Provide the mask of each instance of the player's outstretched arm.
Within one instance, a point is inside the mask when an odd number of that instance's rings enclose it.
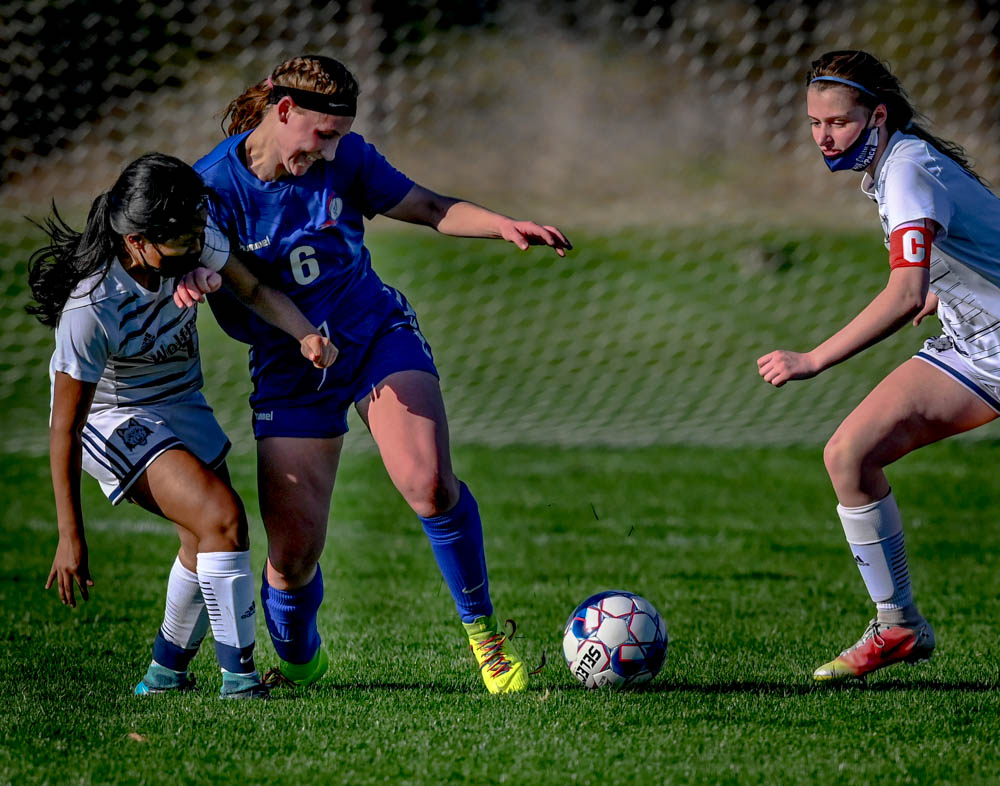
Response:
[[[89,600],[89,589],[94,583],[90,575],[87,543],[85,536],[80,493],[80,482],[82,467],[82,432],[93,400],[96,384],[81,382],[62,372],[56,372],[54,382],[50,437],[50,464],[57,514],[59,539],[55,555],[45,589],[56,583],[62,603],[72,607],[76,606],[74,583],[78,586],[83,600]]]
[[[292,336],[299,342],[302,355],[318,368],[327,368],[335,362],[338,352],[336,346],[311,323],[288,296],[276,289],[261,282],[236,255],[232,255],[220,272],[222,280],[239,299],[262,318]],[[197,274],[197,270],[183,279],[190,286],[189,277]]]
[[[916,318],[923,311],[927,298],[929,271],[924,267],[899,267],[892,270],[887,285],[858,316],[842,329],[810,352],[799,353],[782,350],[772,351],[757,360],[759,374],[767,382],[778,388],[790,380],[807,379],[879,342]]]
[[[572,244],[557,227],[513,219],[471,202],[441,195],[415,184],[404,198],[384,215],[394,219],[429,226],[444,234],[454,236],[502,239],[512,243],[522,250],[527,250],[530,246],[545,245],[553,248],[559,256],[565,256],[565,252],[572,249]]]

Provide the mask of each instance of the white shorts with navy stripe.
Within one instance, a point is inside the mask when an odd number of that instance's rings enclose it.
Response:
[[[184,400],[163,406],[117,407],[98,412],[91,412],[83,431],[83,468],[100,483],[102,489],[112,503],[117,505],[125,498],[129,488],[162,453],[173,448],[186,449],[213,470],[225,460],[231,445],[202,394],[198,392]]]
[[[946,335],[927,339],[922,350],[914,356],[942,370],[979,397],[986,404],[1000,415],[1000,386],[994,378],[978,370],[973,361],[957,351],[951,338]]]

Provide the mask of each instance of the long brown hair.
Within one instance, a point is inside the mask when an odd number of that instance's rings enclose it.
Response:
[[[919,123],[928,119],[914,108],[898,79],[892,74],[887,66],[870,53],[859,50],[839,50],[825,53],[811,63],[806,79],[807,85],[820,90],[839,87],[849,90],[854,94],[857,102],[872,110],[880,104],[885,104],[888,114],[886,125],[890,134],[898,130],[920,138],[954,161],[985,186],[989,185],[972,167],[967,152],[957,143],[937,137]],[[813,80],[821,76],[831,76],[852,81],[864,87],[868,92],[837,82],[819,82],[813,85]]]
[[[342,93],[356,98],[359,93],[359,85],[352,73],[341,63],[333,58],[317,55],[303,55],[288,60],[278,65],[267,78],[247,88],[243,93],[228,104],[222,119],[223,130],[231,136],[253,129],[261,122],[271,102],[272,85],[279,85],[328,94]]]

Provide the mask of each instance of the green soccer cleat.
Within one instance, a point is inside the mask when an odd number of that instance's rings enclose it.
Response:
[[[256,671],[249,674],[239,674],[224,671],[220,699],[265,699],[269,697],[270,687],[262,681],[259,675]]]
[[[328,652],[321,645],[315,656],[306,664],[292,664],[282,660],[279,661],[279,667],[269,670],[265,676],[264,680],[271,688],[282,683],[296,687],[306,687],[312,685],[321,679],[327,672],[329,665]]]
[[[489,692],[493,694],[518,692],[526,690],[528,683],[528,675],[524,664],[508,636],[499,629],[494,616],[476,618],[472,623],[463,623],[472,650],[476,658],[482,678]]]
[[[160,665],[154,661],[150,663],[146,673],[134,689],[134,694],[139,696],[172,692],[186,692],[196,689],[196,681],[194,675],[189,672],[178,672]]]
[[[884,624],[872,619],[860,640],[832,661],[821,666],[814,671],[813,678],[817,681],[836,681],[851,678],[862,678],[874,671],[901,662],[913,664],[929,660],[936,645],[934,631],[926,619],[913,627]]]

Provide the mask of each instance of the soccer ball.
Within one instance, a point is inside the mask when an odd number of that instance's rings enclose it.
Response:
[[[583,601],[570,616],[566,624],[563,639],[563,652],[567,665],[575,677],[588,688],[608,687],[621,688],[649,681],[660,671],[666,657],[668,641],[666,624],[652,604],[644,598],[629,592],[613,590],[596,594]]]

